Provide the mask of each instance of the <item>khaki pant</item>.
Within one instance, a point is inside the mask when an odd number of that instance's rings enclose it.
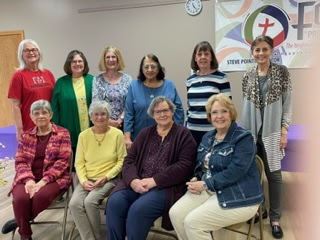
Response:
[[[252,206],[229,209],[222,209],[218,203],[217,197],[215,193],[204,191],[199,195],[194,194],[189,191],[173,205],[169,212],[170,218],[174,228],[180,240],[211,240],[210,231],[215,231],[227,226],[246,221],[252,217],[258,211],[259,204]]]
[[[100,222],[101,224],[99,205],[101,201],[105,198],[110,189],[114,187],[118,181],[118,178],[112,179],[106,183],[101,187],[95,188],[94,190],[90,191],[85,190],[80,183],[77,186],[74,191],[71,199],[69,205],[70,210],[82,240],[100,240]]]

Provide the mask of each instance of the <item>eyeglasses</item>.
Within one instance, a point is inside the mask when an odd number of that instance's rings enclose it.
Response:
[[[158,66],[155,64],[151,64],[149,65],[143,65],[143,69],[145,70],[149,70],[147,69],[151,68],[151,70],[155,70]]]
[[[38,51],[38,49],[37,48],[34,48],[30,49],[23,49],[24,54],[25,53],[29,53],[28,54],[32,52],[35,53],[39,52]]]
[[[219,114],[223,116],[226,116],[229,112],[229,110],[225,109],[223,109],[219,111],[217,110],[215,110],[211,111],[211,116],[214,116],[215,117],[219,115]]]
[[[170,110],[171,109],[168,108],[160,110],[155,110],[152,112],[156,115],[161,115],[161,113],[168,114]]]

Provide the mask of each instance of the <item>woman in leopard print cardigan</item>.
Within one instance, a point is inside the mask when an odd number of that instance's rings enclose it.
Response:
[[[251,69],[244,74],[242,83],[243,99],[242,126],[250,130],[254,136],[257,146],[257,153],[263,160],[265,167],[265,172],[268,180],[269,190],[270,211],[269,214],[272,233],[275,238],[282,238],[283,233],[279,223],[281,212],[282,179],[281,172],[281,160],[284,155],[284,149],[287,143],[287,132],[291,123],[292,111],[292,87],[289,72],[285,66],[272,63],[270,59],[273,49],[273,40],[267,36],[258,36],[253,42],[251,46],[251,52],[257,64]],[[267,218],[267,212],[264,210],[263,218]]]

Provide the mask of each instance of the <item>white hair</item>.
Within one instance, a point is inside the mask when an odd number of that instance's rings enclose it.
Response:
[[[20,65],[19,65],[18,69],[22,69],[26,68],[26,64],[25,61],[22,56],[23,52],[24,44],[26,43],[30,43],[35,46],[38,49],[39,59],[37,68],[41,70],[43,69],[42,62],[42,54],[41,50],[39,46],[34,40],[30,39],[24,39],[19,43],[17,57]]]

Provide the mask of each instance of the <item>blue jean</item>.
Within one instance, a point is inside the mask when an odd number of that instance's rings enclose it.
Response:
[[[146,239],[149,231],[153,223],[158,217],[162,216],[165,208],[165,190],[161,190],[154,188],[143,194],[136,193],[135,191],[130,188],[126,188],[118,191],[112,194],[107,201],[106,210],[107,236],[107,240],[124,240],[126,235],[128,240],[139,240]]]

